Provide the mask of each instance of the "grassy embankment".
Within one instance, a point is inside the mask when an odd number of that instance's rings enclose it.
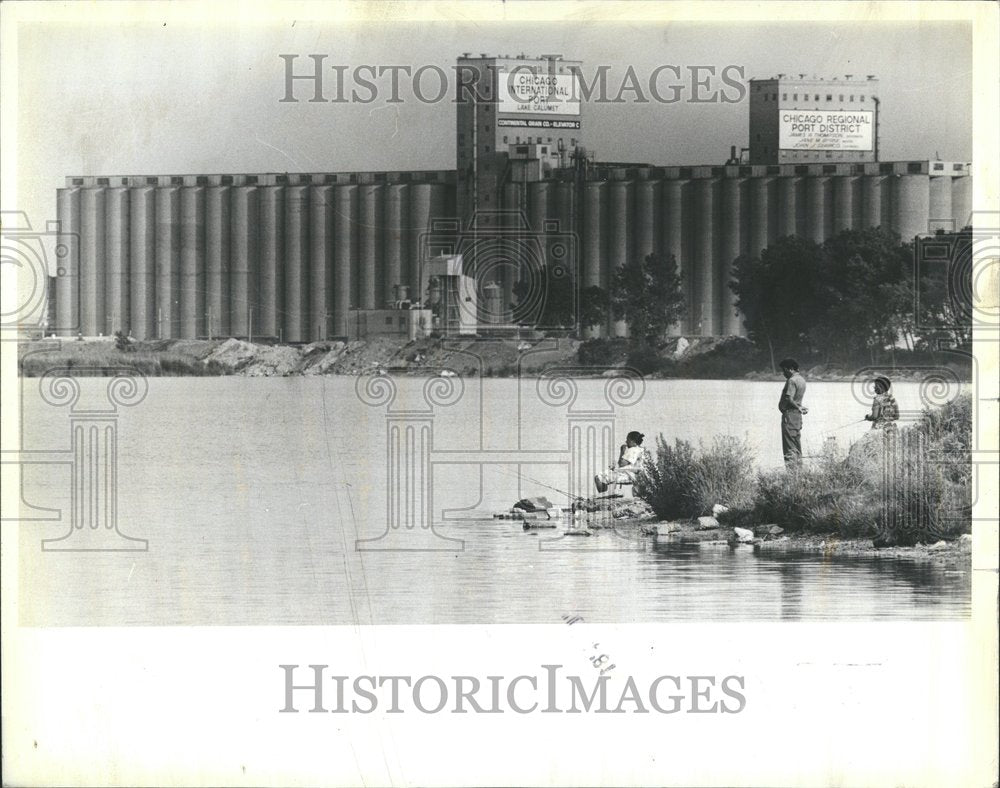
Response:
[[[729,437],[717,437],[707,446],[694,447],[683,440],[670,445],[659,435],[656,454],[636,486],[636,495],[646,500],[663,520],[679,520],[711,514],[713,505],[722,504],[730,509],[718,517],[724,525],[750,527],[773,523],[792,533],[834,534],[843,538],[872,538],[877,546],[902,546],[951,540],[971,531],[971,395],[964,394],[942,407],[925,412],[916,422],[900,428],[895,436],[874,430],[842,457],[830,454],[796,472],[755,470],[751,449],[745,441]]]

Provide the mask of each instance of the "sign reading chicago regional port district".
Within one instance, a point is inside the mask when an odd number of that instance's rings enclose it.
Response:
[[[576,82],[576,74],[566,74],[533,73],[526,69],[516,69],[509,72],[498,71],[499,97],[499,113],[575,115],[580,115],[580,95]]]
[[[785,150],[813,150],[870,151],[873,147],[873,111],[783,110],[780,115],[779,128],[779,148]]]

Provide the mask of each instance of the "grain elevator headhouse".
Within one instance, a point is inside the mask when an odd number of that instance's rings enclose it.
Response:
[[[570,232],[568,219],[561,228],[549,212],[547,182],[558,169],[568,168],[582,147],[583,123],[580,87],[581,61],[566,60],[559,54],[474,57],[467,53],[458,59],[459,89],[456,123],[457,205],[463,233],[479,239],[490,237],[491,244],[476,244],[480,249],[493,248],[486,261],[483,254],[464,254],[480,289],[489,285],[491,293],[500,287],[501,314],[492,309],[482,316],[485,323],[508,323],[519,318],[516,308],[511,309],[516,283],[540,278],[546,272],[524,269],[554,264],[547,254],[534,253],[532,243],[524,244],[524,236]],[[484,292],[480,304],[498,303]],[[562,262],[572,268],[574,261],[566,260]]]

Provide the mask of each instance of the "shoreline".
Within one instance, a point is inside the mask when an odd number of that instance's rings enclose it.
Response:
[[[660,368],[645,368],[630,357],[627,344],[613,339],[597,346],[601,353],[588,352],[594,343],[571,338],[533,336],[526,338],[464,337],[444,340],[436,338],[409,340],[387,337],[350,341],[324,341],[305,344],[251,343],[237,339],[183,339],[134,341],[127,350],[117,350],[113,337],[78,339],[66,338],[26,339],[18,343],[18,376],[36,378],[52,370],[74,377],[108,377],[129,369],[149,377],[271,377],[383,375],[405,377],[449,376],[503,378],[536,377],[558,373],[559,377],[599,379],[624,375],[654,380],[708,380],[783,381],[781,374],[761,365],[748,340],[736,337],[671,338],[657,351]],[[856,378],[855,369],[873,366],[869,361],[855,365],[820,363],[802,367],[808,381],[849,382]],[[919,381],[927,372],[916,358],[899,353],[898,365],[891,358],[881,365],[899,381]],[[971,382],[971,368],[957,363],[948,366],[957,382]],[[937,359],[939,365],[956,361],[952,358]]]
[[[594,530],[620,529],[667,542],[694,544],[728,545],[737,549],[751,549],[755,552],[768,553],[805,553],[832,558],[864,558],[926,562],[942,565],[954,565],[971,572],[972,539],[970,534],[951,541],[944,541],[929,545],[920,544],[910,547],[875,547],[871,538],[844,538],[835,533],[817,533],[787,532],[773,538],[756,537],[752,543],[734,544],[732,527],[702,528],[695,523],[665,521],[660,523],[650,519],[615,520],[613,525],[599,526]]]
[[[598,496],[578,501],[573,510],[578,516],[565,522],[564,530],[575,535],[597,535],[602,531],[616,531],[630,538],[647,538],[670,543],[712,545],[772,554],[794,553],[820,555],[826,558],[863,558],[893,560],[907,560],[953,567],[971,572],[972,534],[961,535],[952,540],[911,546],[875,547],[872,537],[844,537],[835,532],[790,531],[772,524],[758,524],[752,528],[754,536],[752,542],[738,543],[734,526],[718,523],[703,525],[697,519],[665,520],[659,519],[647,503],[637,498],[610,498]],[[559,525],[541,527],[559,529]]]

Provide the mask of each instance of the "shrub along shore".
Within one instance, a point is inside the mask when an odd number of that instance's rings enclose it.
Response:
[[[791,535],[834,535],[840,539],[867,540],[875,547],[908,547],[953,542],[971,531],[971,456],[972,410],[971,394],[965,393],[941,407],[925,411],[919,419],[896,430],[873,430],[844,456],[831,453],[796,470],[755,471],[752,452],[746,441],[724,436],[697,447],[678,439],[672,446],[660,435],[655,453],[635,484],[635,495],[645,500],[659,519],[669,521],[688,520],[716,513],[720,525],[754,530],[773,523]]]

